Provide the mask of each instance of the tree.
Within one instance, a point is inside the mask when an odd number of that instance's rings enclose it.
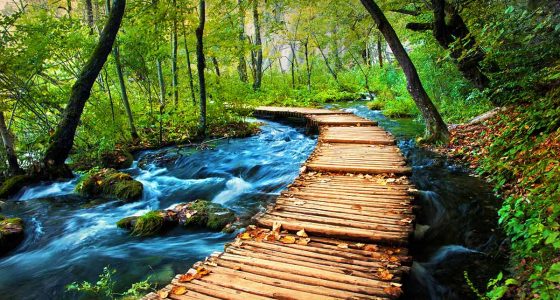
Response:
[[[191,94],[192,104],[196,106],[196,100],[194,86],[193,80],[193,76],[190,58],[190,54],[187,41],[187,33],[186,28],[183,21],[183,28],[184,46],[186,54],[186,58],[188,73],[189,85]]]
[[[110,12],[106,24],[101,33],[97,44],[84,67],[81,71],[78,78],[72,87],[70,98],[60,121],[45,153],[43,159],[43,165],[40,171],[43,177],[52,179],[62,177],[70,177],[72,175],[65,162],[73,146],[76,130],[79,124],[82,113],[86,103],[90,95],[92,87],[111,51],[123,17],[126,3],[126,0],[113,0],[113,8]]]
[[[245,9],[243,0],[238,0],[239,20],[239,45],[240,43],[238,57],[239,55],[238,70],[239,76],[241,81],[246,83],[248,81],[247,70],[247,66],[245,58],[245,45],[246,41],[245,32]]]
[[[254,28],[255,42],[256,51],[253,51],[253,61],[254,69],[253,67],[254,79],[253,87],[255,91],[256,90],[260,89],[262,80],[263,54],[262,48],[261,33],[259,18],[258,5],[258,0],[252,0],[252,7]]]
[[[206,94],[205,73],[204,75],[205,67],[205,61],[204,52],[203,37],[206,18],[205,15],[205,0],[199,0],[199,22],[198,26],[195,31],[196,35],[197,43],[196,47],[197,61],[197,65],[199,84],[199,92],[200,100],[199,98],[200,112],[198,135],[201,137],[204,137],[206,133]]]
[[[8,129],[5,122],[4,116],[4,112],[0,110],[0,133],[3,144],[5,149],[8,162],[9,174],[11,175],[15,175],[23,173],[23,171],[19,165],[17,157],[14,146],[12,134]]]
[[[423,116],[426,124],[426,139],[429,141],[446,141],[449,137],[449,133],[447,127],[436,108],[427,94],[420,80],[419,76],[415,67],[393,28],[378,5],[372,0],[361,0],[361,2],[370,14],[375,22],[379,30],[383,35],[390,47],[401,67],[407,79],[407,88],[412,97]]]
[[[177,14],[177,4],[176,0],[173,0],[173,18],[172,35],[171,39],[172,45],[172,85],[174,101],[175,106],[177,106],[179,101],[178,79],[177,62],[178,43]]]

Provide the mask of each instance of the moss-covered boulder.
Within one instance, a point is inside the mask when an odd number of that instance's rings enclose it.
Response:
[[[220,205],[204,200],[198,200],[188,203],[180,204],[171,209],[167,210],[152,211],[142,216],[134,216],[124,218],[117,222],[117,227],[130,231],[131,235],[140,236],[149,236],[163,233],[172,227],[178,225],[190,228],[206,228],[212,230],[222,230],[226,232],[231,232],[236,229],[231,225],[237,220],[234,212]]]
[[[26,175],[18,175],[7,178],[0,187],[0,198],[7,198],[12,195],[16,193],[21,189],[27,185],[33,182],[33,177]]]
[[[173,210],[177,213],[177,217],[180,224],[186,227],[196,227],[207,228],[213,230],[222,230],[229,224],[233,223],[236,219],[235,213],[219,204],[213,203],[211,201],[203,200],[197,200],[186,204],[177,205]]]
[[[109,151],[105,152],[100,155],[101,165],[105,168],[120,169],[129,168],[132,164],[134,159],[132,154],[127,151],[118,149],[117,150]]]
[[[119,172],[113,169],[103,169],[99,170],[92,170],[84,175],[74,190],[83,196],[92,197],[101,197],[116,198],[127,202],[131,202],[139,199],[142,197],[143,189],[142,183],[133,179],[129,174]]]
[[[23,241],[24,235],[24,226],[23,221],[19,218],[7,218],[1,215],[0,216],[0,255],[4,254],[11,250],[15,248]]]

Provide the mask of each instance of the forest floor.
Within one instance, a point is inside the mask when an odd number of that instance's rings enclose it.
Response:
[[[560,195],[560,162],[560,129],[554,124],[535,121],[542,113],[533,105],[510,107],[481,122],[450,126],[451,138],[448,144],[429,148],[469,167],[476,176],[481,176],[493,186],[495,191],[503,200],[499,214],[499,222],[509,238],[504,245],[510,253],[510,265],[508,270],[489,283],[487,297],[494,299],[516,295],[531,294],[534,298],[547,299],[559,299],[560,295],[559,214],[558,200]]]

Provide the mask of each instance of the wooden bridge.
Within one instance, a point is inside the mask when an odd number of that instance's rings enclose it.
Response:
[[[157,292],[148,294],[145,299],[385,299],[397,298],[401,293],[401,279],[409,270],[411,262],[406,246],[408,238],[413,230],[414,216],[412,211],[413,189],[406,176],[410,171],[392,136],[377,126],[376,122],[364,119],[347,112],[321,109],[268,107],[258,107],[255,116],[279,118],[301,118],[320,131],[318,145],[303,167],[299,176],[266,211],[254,217],[257,225],[250,226],[221,252],[213,254],[204,261],[196,263],[187,273],[177,275],[169,285]]]

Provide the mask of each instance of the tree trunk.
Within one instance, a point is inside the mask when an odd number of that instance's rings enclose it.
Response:
[[[49,178],[55,178],[63,176],[73,176],[64,163],[68,156],[72,148],[75,136],[76,130],[80,121],[81,114],[90,95],[92,87],[105,62],[111,50],[121,23],[125,8],[126,0],[113,0],[113,8],[110,12],[108,19],[95,48],[72,88],[70,98],[61,119],[46,151],[43,160],[45,173],[43,175]]]
[[[245,32],[245,17],[244,0],[238,0],[239,18],[239,40],[240,44],[238,56],[239,58],[238,70],[239,76],[241,81],[246,83],[248,82],[247,67],[245,57],[245,45],[246,41]]]
[[[195,32],[196,33],[197,43],[196,51],[197,55],[197,66],[199,83],[200,105],[200,114],[198,135],[201,137],[205,137],[206,133],[206,100],[205,71],[205,60],[204,53],[203,38],[205,22],[205,0],[199,0],[199,23],[197,28]]]
[[[377,44],[378,56],[379,64],[380,68],[383,68],[383,54],[382,43],[382,39],[381,35],[379,35],[377,40]]]
[[[191,95],[193,105],[196,105],[196,100],[194,86],[193,80],[193,76],[190,58],[190,53],[188,48],[187,37],[187,32],[185,26],[183,21],[183,23],[184,45],[186,53],[187,66],[188,70],[188,76]]]
[[[306,39],[303,45],[304,45],[304,50],[306,66],[307,76],[307,84],[308,90],[311,90],[311,67],[309,61],[309,54],[308,47],[309,41],[307,37]]]
[[[85,4],[86,16],[87,23],[90,28],[90,34],[93,34],[94,30],[94,26],[95,26],[94,22],[94,18],[93,9],[92,0],[85,0]]]
[[[292,88],[295,89],[296,85],[295,74],[297,66],[297,59],[296,55],[295,46],[293,42],[290,42],[290,47],[292,55],[291,62],[291,74],[292,84]]]
[[[324,53],[319,43],[318,39],[314,36],[313,36],[317,45],[319,51],[324,60],[326,66],[329,72],[337,83],[338,83],[338,79],[337,74],[332,68],[329,62],[328,58]]]
[[[176,0],[173,0],[174,13],[173,15],[172,38],[171,37],[172,43],[172,84],[174,101],[174,105],[177,106],[179,102],[178,77],[177,58],[178,46],[178,42],[177,37],[178,39],[177,28],[177,19],[176,15],[177,11],[177,4]]]
[[[6,126],[4,115],[4,111],[0,111],[0,133],[2,140],[6,153],[8,162],[9,174],[10,176],[21,174],[23,173],[23,170],[20,168],[15,150],[13,142],[13,139],[11,134]]]
[[[255,41],[255,45],[257,48],[255,69],[254,73],[255,75],[253,87],[255,91],[256,90],[260,89],[261,85],[262,77],[262,72],[263,56],[261,36],[260,29],[259,17],[258,8],[258,0],[253,0],[252,6],[254,27]]]
[[[407,88],[424,118],[426,125],[426,137],[428,141],[446,141],[449,137],[449,133],[447,127],[436,108],[427,94],[421,82],[416,69],[405,49],[401,43],[396,33],[378,5],[372,0],[360,0],[371,15],[379,30],[383,35],[404,72],[407,79]]]
[[[136,128],[135,128],[133,116],[128,97],[120,59],[120,53],[117,40],[115,40],[112,53],[115,61],[115,65],[119,82],[119,85],[121,93],[121,97],[126,114],[130,129],[131,137],[133,142],[137,142],[139,139]],[[106,9],[109,14],[111,7],[110,9],[110,4],[109,0],[106,0]]]

